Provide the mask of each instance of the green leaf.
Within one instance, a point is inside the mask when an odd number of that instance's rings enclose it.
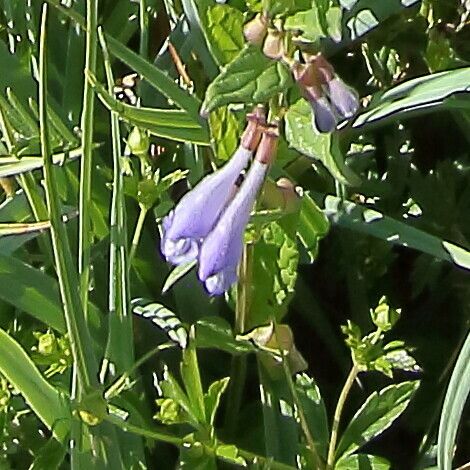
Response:
[[[345,165],[343,156],[339,148],[338,135],[335,133],[327,134],[316,131],[312,125],[312,110],[308,102],[304,99],[300,99],[290,107],[285,115],[286,133],[286,138],[290,146],[307,156],[322,162],[336,180],[343,184],[357,185],[361,182],[351,169]]]
[[[227,387],[230,380],[229,376],[219,380],[212,383],[209,387],[208,392],[204,396],[204,401],[206,416],[210,425],[214,425],[215,416],[220,403],[221,396],[225,391]]]
[[[206,9],[204,34],[205,34],[208,46],[218,64],[223,66],[236,57],[244,45],[243,26],[244,20],[243,13],[239,10],[228,5],[215,5]]]
[[[317,5],[314,2],[311,9],[305,11],[301,11],[287,18],[284,24],[284,30],[302,31],[302,34],[295,38],[305,42],[315,42],[321,38],[326,37],[321,24]]]
[[[334,468],[336,470],[389,470],[391,467],[390,463],[384,458],[372,455],[364,454],[355,454],[353,455],[349,455],[344,458],[341,458],[336,464]]]
[[[189,346],[183,350],[183,357],[180,365],[183,381],[193,414],[197,417],[199,423],[208,423],[204,402],[204,395],[201,380],[197,356],[194,341],[190,341]]]
[[[325,406],[318,387],[313,378],[305,373],[296,374],[295,381],[295,387],[302,409],[307,421],[309,429],[316,446],[317,453],[324,459],[326,459],[329,439],[328,423],[328,419]]]
[[[45,380],[30,358],[18,342],[2,329],[0,329],[0,373],[21,393],[32,410],[59,441],[64,442],[70,430],[71,414],[67,399]]]
[[[412,79],[392,88],[386,92],[377,100],[373,102],[366,112],[358,116],[353,123],[353,128],[359,128],[367,124],[384,124],[390,119],[405,118],[409,115],[415,115],[414,111],[421,113],[455,107],[459,100],[454,94],[469,92],[470,72],[470,66],[458,69],[442,72]]]
[[[219,108],[210,113],[209,120],[211,139],[214,149],[215,156],[220,160],[224,161],[229,160],[239,145],[239,139],[242,130],[240,122],[235,113],[230,110],[227,106]]]
[[[106,38],[110,52],[137,73],[145,80],[169,99],[195,119],[198,119],[199,101],[194,95],[190,95],[178,86],[170,77],[142,58],[134,52],[122,44],[117,40],[107,35]]]
[[[390,427],[406,408],[419,385],[419,381],[408,381],[398,384],[394,384],[370,395],[354,416],[344,432],[336,452],[336,457],[346,456],[351,454]]]
[[[302,198],[301,209],[300,208],[299,223],[297,229],[297,235],[308,254],[311,262],[313,262],[317,255],[319,240],[327,234],[330,226],[328,219],[308,193],[305,193]]]
[[[259,49],[252,46],[246,46],[233,61],[228,64],[209,86],[201,110],[201,114],[206,114],[221,106],[232,103],[241,103],[246,104],[263,103],[280,91],[285,92],[292,84],[291,74],[283,64],[272,61],[264,56]]]
[[[340,42],[342,38],[342,9],[339,7],[330,7],[326,13],[326,19],[328,35],[336,42]]]
[[[60,468],[64,459],[67,454],[67,450],[65,446],[60,443],[54,438],[52,436],[47,442],[37,453],[32,464],[31,465],[28,470],[43,470],[47,468],[49,470],[56,470]]]
[[[440,419],[438,438],[438,468],[442,470],[451,470],[453,457],[455,450],[457,431],[461,420],[464,407],[470,393],[470,335],[469,333],[455,364],[446,393]]]
[[[273,319],[281,320],[287,311],[288,304],[293,296],[297,274],[297,269],[299,258],[299,254],[296,242],[295,234],[289,233],[284,227],[288,222],[272,222],[263,229],[262,238],[255,244],[253,252],[253,261],[251,303],[250,315],[247,321],[247,329],[265,324]],[[286,217],[289,221],[290,228],[295,227],[296,221],[292,222],[291,217]]]
[[[162,294],[167,292],[177,281],[183,277],[197,264],[197,260],[193,260],[175,267],[170,273],[166,279],[163,286],[162,290]]]
[[[218,349],[233,354],[242,354],[252,352],[256,350],[250,342],[235,339],[233,332],[227,321],[219,317],[208,317],[208,318],[198,320],[196,324],[196,343],[198,348],[209,348]]]
[[[470,261],[467,250],[452,243],[442,240],[437,237],[397,220],[387,216],[378,211],[367,208],[348,201],[342,201],[337,196],[327,195],[324,200],[325,207],[324,212],[333,223],[352,230],[379,238],[385,241],[415,249],[422,252],[443,260],[449,261],[463,268],[470,269]]]
[[[208,145],[209,139],[206,125],[201,119],[189,114],[186,111],[177,109],[162,109],[137,107],[126,104],[116,99],[98,82],[94,76],[88,74],[88,78],[95,89],[99,98],[107,108],[119,114],[120,118],[131,124],[147,130],[152,134],[157,136],[182,142],[191,142],[202,145]]]

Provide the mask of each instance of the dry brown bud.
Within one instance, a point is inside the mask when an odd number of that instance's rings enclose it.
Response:
[[[265,39],[263,47],[263,52],[265,56],[272,59],[277,60],[281,59],[284,55],[283,34],[279,31],[275,29],[270,29]]]
[[[267,33],[267,29],[268,23],[267,17],[262,14],[258,14],[250,21],[244,25],[243,32],[246,40],[250,43],[256,45],[261,45]]]

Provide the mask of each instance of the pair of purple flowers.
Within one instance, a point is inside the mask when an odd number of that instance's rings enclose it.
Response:
[[[351,87],[347,86],[335,72],[333,66],[324,58],[322,54],[318,54],[309,58],[305,64],[296,63],[293,67],[293,73],[296,80],[302,89],[304,95],[309,101],[313,110],[313,123],[317,130],[321,132],[332,132],[336,127],[340,120],[351,118],[357,111],[359,107],[359,102],[357,94]]]
[[[264,109],[258,107],[256,112],[248,116],[248,124],[241,139],[241,143],[230,160],[220,169],[204,178],[190,191],[185,195],[163,221],[163,232],[161,240],[161,252],[168,262],[178,266],[198,259],[198,276],[210,295],[220,295],[229,289],[237,280],[237,269],[243,249],[243,236],[257,195],[263,183],[270,163],[275,154],[278,135],[277,127],[265,127]],[[239,188],[237,184],[241,173],[248,164],[256,149],[256,156]]]

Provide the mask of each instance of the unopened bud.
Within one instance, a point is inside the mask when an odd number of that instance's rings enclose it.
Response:
[[[146,132],[141,130],[137,127],[134,127],[128,136],[127,142],[130,150],[133,154],[140,157],[148,154],[149,147],[150,145],[149,138]]]
[[[282,58],[284,54],[283,34],[275,29],[270,29],[265,39],[263,47],[263,52],[266,57],[276,60],[278,60]]]
[[[243,31],[246,40],[250,43],[256,45],[261,45],[267,33],[267,20],[266,16],[262,14],[258,14],[254,19],[245,24]]]

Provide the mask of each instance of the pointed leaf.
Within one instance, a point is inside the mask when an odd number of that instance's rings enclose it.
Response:
[[[390,463],[384,458],[372,455],[362,454],[353,454],[340,459],[335,466],[335,470],[389,470],[391,467]]]
[[[408,381],[398,384],[394,384],[370,395],[354,416],[343,434],[336,452],[337,457],[345,456],[351,454],[390,427],[406,408],[419,385],[419,381]]]

